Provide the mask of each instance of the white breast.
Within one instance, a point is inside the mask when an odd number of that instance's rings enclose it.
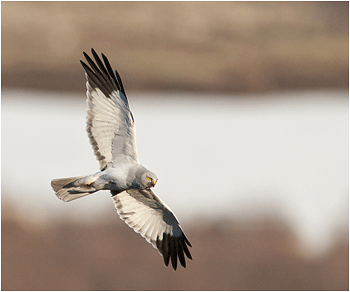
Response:
[[[139,164],[135,162],[135,160],[127,156],[123,156],[121,157],[120,157],[115,161],[108,165],[106,169],[101,173],[103,173],[101,177],[102,178],[106,181],[115,183],[117,188],[123,189],[127,188],[127,179],[129,172],[129,170]]]

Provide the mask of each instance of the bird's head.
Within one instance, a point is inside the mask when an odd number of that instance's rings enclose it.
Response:
[[[145,188],[147,188],[154,187],[156,184],[158,179],[156,175],[153,173],[149,171],[148,171],[143,174],[141,180],[142,178],[142,183]]]

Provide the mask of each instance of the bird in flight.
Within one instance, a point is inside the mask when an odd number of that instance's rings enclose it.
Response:
[[[130,109],[125,90],[117,70],[113,71],[111,66],[105,55],[101,53],[102,61],[93,48],[91,50],[94,61],[84,52],[83,53],[89,66],[85,62],[79,61],[85,70],[87,93],[87,124],[86,128],[90,142],[100,165],[100,171],[91,175],[51,180],[51,185],[58,198],[66,202],[94,193],[100,190],[110,190],[117,211],[121,219],[136,232],[141,234],[144,238],[156,248],[163,257],[165,265],[168,266],[170,261],[174,270],[176,270],[178,259],[182,266],[186,267],[185,254],[189,259],[193,259],[188,248],[192,246],[186,237],[176,217],[167,205],[150,189],[155,186],[158,179],[155,174],[139,164],[136,147],[134,118]]]

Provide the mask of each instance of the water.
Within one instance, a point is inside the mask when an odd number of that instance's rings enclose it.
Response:
[[[329,247],[336,232],[348,227],[349,157],[349,129],[348,92],[330,92],[290,92],[261,96],[221,96],[177,94],[129,94],[129,100],[136,122],[138,155],[141,163],[157,174],[159,179],[155,191],[173,210],[181,222],[199,221],[203,216],[210,219],[230,217],[234,220],[262,216],[279,216],[297,231],[306,251],[312,254],[320,253]],[[75,95],[40,92],[2,91],[2,202],[11,202],[16,213],[25,220],[43,224],[66,216],[74,220],[95,221],[104,216],[113,220],[117,218],[109,193],[105,191],[68,203],[63,203],[56,198],[50,186],[51,179],[95,173],[98,169],[98,163],[94,156],[85,131],[86,102]]]

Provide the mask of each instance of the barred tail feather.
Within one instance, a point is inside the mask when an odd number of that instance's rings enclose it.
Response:
[[[80,177],[75,177],[59,179],[55,179],[51,181],[51,185],[53,189],[56,193],[56,196],[60,199],[66,202],[88,195],[97,191],[92,184],[97,178],[92,176],[78,176]]]

